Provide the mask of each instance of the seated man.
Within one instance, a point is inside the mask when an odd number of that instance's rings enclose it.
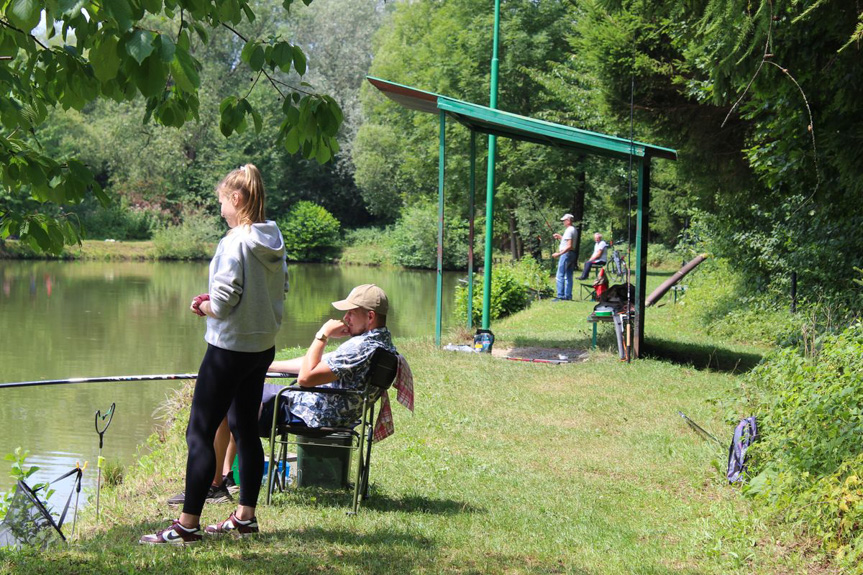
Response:
[[[595,246],[594,250],[590,258],[585,262],[584,269],[579,279],[581,281],[586,280],[593,265],[604,266],[607,261],[607,254],[608,244],[602,240],[602,234],[598,232],[594,234]]]
[[[384,291],[373,283],[355,287],[346,299],[332,303],[333,307],[346,312],[342,320],[328,320],[321,328],[304,356],[289,360],[273,361],[269,371],[291,373],[298,373],[297,382],[301,387],[325,387],[362,390],[370,365],[370,360],[375,350],[380,346],[396,354],[386,322],[389,302]],[[293,392],[284,396],[286,402],[281,420],[302,423],[312,427],[349,425],[361,418],[362,401],[359,397],[297,392]],[[273,399],[283,385],[266,384],[264,390],[259,425],[262,436],[268,436],[272,419]],[[324,354],[323,350],[329,338],[339,338],[351,336],[334,351]]]

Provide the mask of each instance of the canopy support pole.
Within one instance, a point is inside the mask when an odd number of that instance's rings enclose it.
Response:
[[[496,135],[489,135],[486,211],[486,230],[484,268],[484,281],[482,329],[490,329],[490,309],[491,287],[492,258],[493,218],[496,142]],[[489,106],[492,110],[497,108],[498,76],[498,54],[500,19],[500,0],[495,0],[494,11],[493,50],[490,74],[490,102]]]
[[[440,120],[439,149],[439,187],[438,220],[437,265],[436,292],[436,310],[435,341],[437,346],[441,347],[442,305],[443,240],[444,222],[444,181],[445,159],[445,114],[442,110],[439,115]]]
[[[475,202],[476,174],[475,176],[476,158],[476,132],[471,129],[470,136],[470,156],[469,179],[469,227],[468,250],[468,282],[467,305],[467,327],[470,331],[473,326],[473,309],[474,265]]]

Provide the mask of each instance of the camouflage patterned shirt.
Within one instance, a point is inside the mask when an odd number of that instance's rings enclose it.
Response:
[[[365,333],[351,338],[338,347],[335,351],[324,354],[322,359],[339,379],[317,387],[363,390],[364,380],[370,367],[370,359],[377,348],[382,347],[396,354],[389,330],[385,327],[371,330]],[[292,394],[290,411],[311,427],[348,425],[361,419],[362,399],[357,396],[340,396],[305,392]]]

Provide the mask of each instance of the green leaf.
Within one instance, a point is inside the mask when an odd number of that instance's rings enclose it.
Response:
[[[235,0],[223,0],[218,3],[218,11],[220,20],[237,24],[242,20],[242,14],[239,3]]]
[[[167,67],[158,57],[154,56],[147,59],[135,77],[136,84],[144,97],[151,97],[156,95],[163,91],[165,87],[168,72]]]
[[[48,39],[52,39],[56,35],[56,31],[55,20],[52,12],[45,10],[45,26],[46,34]]]
[[[293,48],[291,44],[287,42],[278,42],[273,48],[271,54],[272,61],[275,66],[279,67],[280,70],[286,73],[289,72],[293,62]]]
[[[194,29],[197,34],[203,43],[208,44],[209,42],[209,37],[206,28],[199,22],[194,22]]]
[[[137,29],[133,33],[126,45],[126,51],[140,64],[151,55],[154,50],[154,43],[155,35],[149,31]]]
[[[175,57],[171,65],[171,69],[173,77],[179,87],[184,91],[190,93],[194,93],[200,85],[200,78],[195,60],[191,57],[187,50],[178,45],[175,53]]]
[[[176,48],[170,37],[164,34],[162,34],[156,37],[156,45],[159,49],[159,53],[161,60],[167,64],[169,64],[173,61],[176,50]]]
[[[143,6],[149,13],[157,15],[161,13],[162,9],[162,0],[143,0]]]
[[[38,222],[31,221],[27,231],[27,238],[30,242],[31,246],[35,248],[40,248],[45,251],[49,251],[52,246],[50,238],[46,232]]]
[[[220,131],[225,138],[229,137],[233,132],[233,127],[223,121],[220,120],[219,127]]]
[[[265,60],[265,52],[262,46],[256,44],[251,53],[249,63],[250,68],[255,71],[260,71],[263,67]]]
[[[286,150],[291,154],[295,154],[299,149],[299,132],[296,127],[292,127],[288,132],[285,137],[284,144]]]
[[[132,26],[133,21],[132,16],[132,10],[128,0],[103,0],[103,7],[109,17],[116,21],[120,32],[127,32]]]
[[[248,41],[244,46],[241,52],[240,56],[241,60],[247,64],[249,64],[253,52],[257,44],[256,42],[252,41]]]
[[[306,57],[301,48],[297,46],[293,46],[293,57],[294,67],[299,75],[304,75],[306,71]]]
[[[90,63],[93,69],[94,74],[98,80],[104,83],[110,81],[116,77],[122,62],[117,52],[118,40],[115,36],[106,34],[99,43],[94,46],[90,53]]]
[[[261,133],[263,125],[262,117],[260,113],[256,110],[252,108],[251,112],[253,119],[256,133]]]
[[[74,15],[79,14],[81,10],[86,2],[86,0],[59,0],[58,3],[59,14],[62,16]]]
[[[331,156],[329,148],[325,145],[319,145],[315,157],[319,164],[325,164],[329,160]]]
[[[47,224],[47,230],[52,246],[58,246],[61,250],[64,243],[64,237],[59,224],[55,221],[48,221]]]
[[[247,19],[250,23],[255,21],[256,17],[255,13],[252,10],[247,3],[244,3],[241,8],[245,15]]]
[[[165,106],[159,113],[159,119],[164,125],[169,126],[173,126],[176,121],[176,113],[173,107],[169,106]]]
[[[223,99],[221,103],[219,108],[220,114],[224,114],[229,107],[233,107],[236,103],[238,99],[234,96],[230,96],[224,99]]]
[[[238,106],[234,97],[229,97],[224,100],[220,106],[220,131],[225,137],[229,137],[234,131],[238,123],[236,116]]]
[[[10,56],[14,57],[17,53],[19,49],[14,37],[12,34],[4,34],[0,36],[0,56]],[[4,82],[6,81],[4,77]]]
[[[27,33],[31,31],[39,24],[41,17],[41,3],[35,0],[12,0],[6,8],[6,16],[13,25]]]

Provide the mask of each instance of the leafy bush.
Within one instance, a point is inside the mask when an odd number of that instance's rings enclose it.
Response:
[[[77,214],[85,231],[86,237],[90,239],[146,240],[151,238],[154,230],[158,229],[161,223],[159,213],[152,211],[132,206],[124,197],[103,208],[97,201],[91,200],[74,207],[69,210]]]
[[[808,356],[793,347],[778,351],[752,372],[749,378],[758,393],[756,405],[763,437],[752,449],[755,476],[745,491],[805,528],[813,535],[822,540],[825,550],[835,553],[837,559],[854,562],[863,558],[863,449],[859,440],[863,432],[863,323],[857,321],[838,334],[824,336],[818,349]]]
[[[395,225],[392,234],[392,244],[394,263],[407,267],[433,269],[437,267],[437,247],[438,221],[437,204],[425,203],[405,209],[401,217]],[[467,220],[455,217],[445,220],[443,255],[443,268],[448,269],[465,269],[467,262],[469,229]],[[475,249],[474,256],[475,265],[481,265],[482,252]],[[483,223],[476,219],[475,229],[482,229]],[[476,238],[477,242],[481,243],[481,238]]]
[[[157,231],[153,234],[153,243],[157,257],[163,259],[189,260],[194,259],[208,259],[213,256],[214,245],[222,235],[222,228],[217,217],[199,213],[187,213],[182,224],[175,226],[170,226]]]
[[[674,250],[667,247],[663,244],[648,244],[647,265],[651,268],[668,267],[679,268],[684,258]],[[626,246],[621,246],[622,250]],[[633,257],[634,260],[634,252]]]
[[[345,247],[341,255],[340,262],[367,265],[381,265],[393,263],[391,230],[374,228],[361,228],[344,232]]]
[[[324,208],[314,203],[307,201],[300,201],[292,208],[287,217],[279,225],[284,237],[288,259],[293,261],[314,262],[330,261],[338,255],[343,240],[340,235],[340,224],[333,215]]]
[[[495,319],[516,313],[528,307],[532,294],[549,295],[551,291],[548,282],[547,275],[533,258],[527,257],[514,263],[500,264],[493,267],[492,272],[490,307],[490,319]],[[473,322],[478,325],[482,319],[482,307],[484,288],[481,274],[475,274],[472,307]],[[467,285],[458,285],[455,292],[457,317],[467,319]]]

